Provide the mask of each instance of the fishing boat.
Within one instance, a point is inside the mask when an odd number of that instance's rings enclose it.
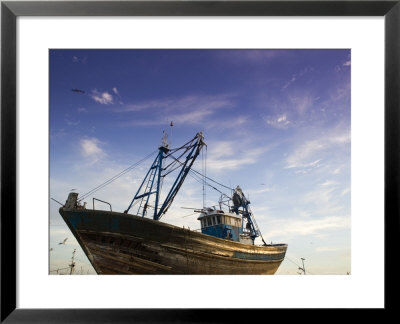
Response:
[[[270,274],[274,274],[284,259],[288,244],[266,244],[261,234],[249,205],[250,203],[239,186],[230,190],[230,194],[222,194],[217,206],[194,209],[199,215],[200,231],[173,225],[160,221],[167,212],[189,172],[203,179],[203,184],[210,184],[213,180],[191,168],[205,145],[203,133],[199,132],[192,140],[174,150],[170,148],[165,133],[158,153],[127,209],[122,212],[114,212],[110,203],[100,200],[109,205],[110,210],[96,210],[94,204],[97,199],[93,197],[93,209],[89,209],[83,201],[93,190],[79,198],[79,193],[70,192],[65,203],[59,210],[60,214],[87,256],[97,274]],[[177,175],[164,199],[160,199],[164,178],[174,171]],[[256,237],[261,237],[263,245],[255,245]],[[133,207],[137,208],[135,213],[130,212]]]

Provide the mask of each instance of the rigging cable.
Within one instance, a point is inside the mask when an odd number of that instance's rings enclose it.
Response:
[[[141,160],[133,164],[119,173],[114,176],[103,183],[92,189],[86,193],[82,195],[80,199],[77,201],[81,201],[86,198],[103,188],[107,185],[111,183],[120,177],[133,169],[139,165],[143,162],[151,157],[153,154],[159,150],[156,150],[151,153]]]
[[[207,145],[205,148],[205,153],[204,168],[204,182],[206,185],[206,180],[207,164]],[[203,190],[205,190],[204,195],[204,199],[206,202],[206,188]]]
[[[205,208],[205,181],[206,181],[204,177],[201,179],[203,180],[202,182],[202,186],[203,202],[203,208]],[[204,175],[205,173],[205,167],[204,163],[205,165],[204,154],[204,150],[202,150],[202,171]]]
[[[297,263],[293,261],[286,255],[285,258],[294,264],[298,267],[300,267]]]
[[[194,179],[201,184],[203,183],[203,178],[201,178],[196,174],[193,173],[193,174],[189,172],[189,175]],[[213,186],[206,182],[205,183],[205,184],[215,190],[221,194],[222,194],[226,195],[224,193]]]
[[[227,189],[232,190],[233,190],[233,189],[216,181],[197,171],[193,169],[190,170],[200,175],[201,176],[205,177],[206,179],[211,181]]]
[[[216,181],[197,171],[192,168],[189,171],[189,175],[190,173],[190,172],[195,173],[201,177],[211,181],[231,191],[233,191],[233,189]],[[181,165],[183,165],[183,162],[180,161],[176,158],[171,155],[170,157],[172,157],[175,161]],[[223,193],[217,189],[206,182],[207,185],[221,193]],[[164,177],[176,169],[176,168],[163,175],[163,177]],[[165,168],[166,169],[173,164],[172,163]],[[200,180],[200,184],[202,180]],[[205,149],[207,150],[207,148]],[[207,155],[207,151],[206,152]]]

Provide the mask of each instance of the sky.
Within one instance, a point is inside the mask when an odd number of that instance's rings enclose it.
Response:
[[[171,147],[178,147],[193,138],[199,130],[203,132],[207,146],[192,168],[201,172],[205,161],[207,176],[231,188],[239,185],[251,202],[250,206],[265,241],[288,244],[287,254],[276,274],[299,275],[303,257],[306,273],[313,275],[344,275],[351,272],[351,186],[350,182],[351,142],[351,124],[350,89],[351,63],[350,50],[92,50],[49,50],[50,82],[49,108],[50,112],[50,197],[64,204],[70,190],[84,194],[150,154],[155,153],[135,168],[85,200],[91,209],[93,197],[112,203],[113,211],[124,211],[128,206],[154,158],[165,130]],[[95,274],[94,270],[58,212],[59,204],[50,199],[49,236],[49,274],[66,273],[75,248],[76,274]],[[160,221],[199,230],[198,215],[183,207],[198,208],[203,207],[203,186],[189,175],[169,210]],[[205,205],[217,204],[220,193],[207,187]],[[96,203],[96,209],[108,209],[107,205]],[[58,244],[66,238],[65,244]]]

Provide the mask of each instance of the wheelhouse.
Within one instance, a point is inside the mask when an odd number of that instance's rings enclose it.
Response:
[[[252,244],[252,240],[250,238],[247,234],[243,233],[242,222],[242,217],[234,213],[227,212],[213,208],[204,208],[202,212],[198,218],[201,224],[201,233],[224,239],[227,239],[248,244]]]

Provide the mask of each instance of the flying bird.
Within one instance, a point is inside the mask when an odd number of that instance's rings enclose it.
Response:
[[[59,245],[65,245],[66,240],[67,242],[68,237],[64,239],[63,242],[60,242]]]
[[[73,92],[80,93],[84,94],[85,92],[85,91],[78,89],[74,88],[76,89],[72,89]]]

